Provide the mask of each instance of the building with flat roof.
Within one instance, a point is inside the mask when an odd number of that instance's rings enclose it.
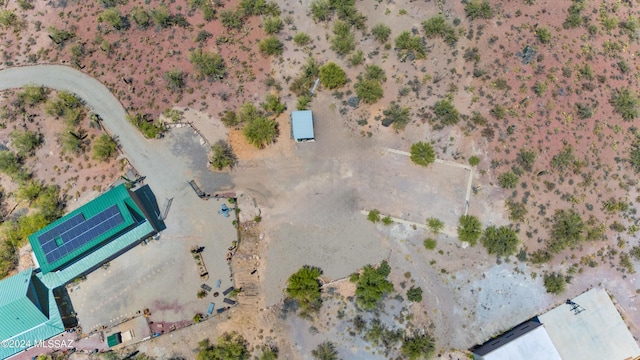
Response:
[[[563,360],[556,350],[543,325],[534,318],[521,324],[495,338],[490,340],[483,344],[475,347],[472,351],[475,360]]]
[[[539,316],[527,321],[483,344],[470,349],[476,360],[553,360],[557,359],[568,360],[627,360],[640,358],[640,348],[627,327],[608,294],[603,288],[594,288]]]
[[[65,330],[61,315],[58,309],[52,290],[46,287],[42,281],[34,275],[31,268],[15,275],[0,281],[0,341],[2,345],[0,349],[0,360],[8,357],[34,346],[37,342],[46,340],[61,333]]]
[[[627,327],[607,292],[602,288],[594,288],[557,307],[539,316],[562,359],[591,360],[622,360],[634,358],[640,356],[640,348]]]
[[[291,114],[291,126],[292,138],[297,142],[301,142],[314,141],[315,137],[314,135],[312,110],[304,110],[302,111],[293,111]]]

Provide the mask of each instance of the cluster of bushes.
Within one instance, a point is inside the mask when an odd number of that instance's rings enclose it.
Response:
[[[422,59],[426,58],[427,52],[426,44],[421,36],[417,35],[413,35],[408,31],[403,31],[395,40],[395,47],[398,51],[398,56],[403,60],[407,57],[412,56],[418,59]]]
[[[370,265],[366,265],[360,273],[351,274],[350,281],[356,283],[356,302],[363,310],[370,311],[376,309],[383,297],[394,290],[393,284],[387,279],[391,271],[390,267],[386,261],[384,261],[376,268]]]
[[[240,335],[234,332],[231,333],[226,333],[218,338],[216,344],[211,344],[210,341],[206,339],[198,343],[198,349],[197,360],[216,360],[220,359],[231,360],[249,360],[251,353],[248,348],[248,342]]]
[[[196,49],[191,51],[189,57],[190,61],[201,76],[210,80],[217,79],[223,79],[227,74],[224,58],[220,54],[216,53],[207,52],[201,49]]]
[[[384,93],[382,85],[387,79],[385,71],[377,65],[367,65],[363,74],[358,75],[358,81],[354,86],[357,97],[362,101],[368,104],[372,104],[376,102],[384,96]]]
[[[515,230],[510,226],[489,226],[483,232],[481,223],[478,218],[472,215],[462,215],[459,220],[459,225],[457,229],[459,239],[469,243],[474,247],[479,239],[482,245],[486,248],[489,254],[494,254],[501,257],[509,257],[517,252],[520,241]]]
[[[422,24],[426,37],[432,38],[439,37],[443,39],[445,43],[451,46],[455,46],[458,40],[458,36],[455,29],[452,25],[447,24],[443,16],[439,15],[434,17],[423,22]]]
[[[221,170],[227,167],[232,168],[237,162],[237,158],[231,146],[227,142],[220,140],[214,144],[211,148],[211,154],[210,163],[212,167],[218,170]]]
[[[229,9],[221,11],[219,15],[222,25],[229,30],[240,30],[244,25],[248,16],[254,16],[265,15],[275,17],[279,16],[281,12],[279,6],[275,3],[262,0],[242,0],[240,2],[235,10]]]
[[[276,121],[267,117],[265,113],[259,109],[252,103],[245,102],[236,112],[226,111],[221,119],[226,126],[237,126],[244,125],[243,133],[249,142],[258,148],[262,148],[274,142],[278,135],[278,129]],[[263,108],[267,110],[271,114],[278,114],[284,110],[284,105],[280,103],[279,99],[267,96],[267,102],[262,104]]]
[[[312,0],[310,7],[311,13],[314,21],[330,21],[335,13],[337,15],[339,20],[343,21],[359,30],[364,30],[366,27],[366,16],[359,12],[355,6],[355,0]]]
[[[150,115],[145,115],[137,112],[134,116],[127,115],[128,120],[135,126],[140,130],[145,137],[150,139],[159,138],[167,129],[166,125],[162,122],[157,120],[153,120]]]
[[[406,126],[409,122],[411,113],[410,108],[405,106],[401,106],[394,102],[392,102],[387,109],[383,110],[383,114],[382,125],[386,127],[391,126],[397,131],[404,130]]]

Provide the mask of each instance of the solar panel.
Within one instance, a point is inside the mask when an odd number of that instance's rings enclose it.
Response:
[[[114,205],[86,220],[83,214],[78,214],[38,237],[48,262],[51,263],[72,252],[94,239],[125,222],[116,204]]]

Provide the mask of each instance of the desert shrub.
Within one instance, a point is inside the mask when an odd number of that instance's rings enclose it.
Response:
[[[30,106],[34,106],[46,101],[50,90],[42,86],[28,85],[23,88],[23,90],[17,94],[18,100],[21,104],[24,104]]]
[[[536,29],[535,33],[536,37],[541,43],[546,44],[550,42],[552,37],[551,31],[548,28],[544,27],[540,27]]]
[[[249,142],[258,148],[261,149],[275,141],[278,135],[277,121],[260,116],[246,124],[243,130],[243,134]]]
[[[257,360],[277,360],[278,356],[278,348],[271,346],[263,345],[261,349],[261,353]]]
[[[459,236],[460,241],[469,242],[473,246],[475,246],[482,233],[482,225],[477,217],[470,215],[462,215],[459,219],[459,224],[457,228],[458,238]]]
[[[32,0],[18,0],[17,2],[19,6],[22,10],[30,10],[34,9],[34,4],[33,6]]]
[[[636,138],[632,144],[631,143],[630,152],[630,157],[629,162],[631,163],[632,167],[636,173],[640,172],[640,137],[636,136]]]
[[[371,31],[373,38],[381,43],[385,43],[389,38],[391,34],[391,28],[383,23],[379,23],[372,28]]]
[[[566,145],[559,153],[553,156],[550,165],[557,170],[564,171],[568,169],[573,166],[576,161],[576,158],[572,146]]]
[[[428,227],[433,233],[437,234],[443,230],[444,228],[444,224],[440,219],[432,217],[428,218],[427,217],[426,223]]]
[[[196,36],[195,41],[199,43],[204,43],[209,39],[213,37],[213,34],[205,30],[200,30]]]
[[[202,11],[204,20],[209,21],[215,19],[216,14],[216,10],[215,6],[218,6],[222,3],[208,0],[189,0],[188,3],[191,10],[198,8]]]
[[[22,23],[21,19],[17,16],[13,10],[4,9],[6,10],[0,10],[0,24],[4,29],[8,29],[12,27],[16,30],[18,30],[22,27]]]
[[[238,12],[244,16],[265,15],[275,16],[279,16],[281,12],[279,6],[275,3],[270,1],[268,2],[264,0],[241,0],[238,6]]]
[[[304,46],[310,43],[311,42],[311,38],[307,33],[301,32],[296,34],[293,38],[293,42],[298,46]]]
[[[382,126],[388,126],[392,125],[396,131],[403,130],[409,122],[411,113],[409,107],[402,107],[396,103],[391,103],[387,109],[383,110]]]
[[[428,238],[424,240],[423,244],[426,250],[434,250],[437,246],[437,240],[432,238]]]
[[[326,21],[330,20],[333,13],[333,9],[329,0],[313,0],[310,5],[311,14],[314,21]]]
[[[60,91],[55,98],[47,100],[45,107],[46,114],[58,117],[62,117],[68,126],[74,126],[78,124],[83,115],[82,101],[75,95],[66,91]]]
[[[625,121],[631,121],[638,117],[638,105],[640,104],[640,100],[635,92],[628,88],[623,88],[621,89],[615,89],[611,95],[610,102],[613,106],[615,111],[620,114]]]
[[[381,219],[380,213],[379,210],[375,209],[371,210],[370,210],[367,216],[367,219],[372,222],[375,223],[380,221]]]
[[[483,115],[476,111],[473,111],[472,113],[471,120],[473,124],[478,125],[484,126],[487,125],[487,121],[485,117]]]
[[[582,11],[585,7],[585,0],[573,0],[572,3],[568,9],[568,14],[566,19],[563,23],[563,27],[566,29],[575,28],[581,26],[584,20],[581,14]]]
[[[638,31],[640,28],[640,22],[637,18],[632,15],[631,15],[628,20],[620,22],[619,26],[623,31],[623,32],[627,33],[630,39],[635,41],[638,37]]]
[[[271,94],[267,94],[265,97],[265,102],[260,104],[263,109],[270,115],[278,116],[279,115],[286,110],[286,104],[282,103],[277,95]]]
[[[496,119],[501,120],[505,118],[506,116],[506,109],[502,106],[498,104],[497,104],[490,110],[490,114]]]
[[[488,1],[484,0],[469,0],[465,5],[464,9],[467,16],[472,19],[489,19],[493,17],[493,10],[491,6]]]
[[[471,156],[468,161],[471,166],[475,166],[479,165],[480,161],[480,159],[479,157],[474,155],[475,156]]]
[[[232,127],[236,126],[240,124],[240,120],[237,116],[236,113],[230,110],[225,110],[224,113],[220,114],[220,118],[224,125],[228,127]]]
[[[594,105],[584,104],[580,103],[576,103],[576,107],[578,116],[581,119],[586,119],[590,118],[594,115],[595,107]]]
[[[443,39],[446,44],[453,46],[457,43],[458,39],[456,32],[454,27],[447,24],[443,16],[438,15],[427,20],[422,23],[423,28],[427,37],[432,38],[439,37]]]
[[[393,291],[393,284],[386,279],[390,273],[391,269],[386,261],[383,261],[376,269],[370,265],[366,265],[363,269],[357,281],[356,288],[356,302],[363,310],[370,311],[376,309],[380,301],[387,294]]]
[[[282,42],[274,36],[270,36],[263,39],[259,42],[259,50],[262,54],[266,56],[275,55],[281,55],[283,52],[283,48],[284,46]]]
[[[319,77],[319,67],[317,63],[313,57],[309,57],[306,63],[302,66],[300,75],[295,79],[292,82],[289,88],[289,90],[299,96],[308,95],[317,78]]]
[[[332,62],[322,65],[319,69],[319,77],[322,85],[329,89],[333,89],[338,88],[344,86],[347,80],[346,74],[343,69],[339,66]]]
[[[106,134],[103,134],[95,140],[93,146],[93,158],[99,161],[105,161],[115,155],[117,150],[117,145],[115,141],[111,137]]]
[[[329,341],[324,341],[323,343],[319,344],[316,348],[311,351],[311,354],[315,360],[338,360],[338,353],[333,342]]]
[[[357,97],[364,102],[368,104],[372,104],[376,102],[383,97],[384,93],[381,85],[379,81],[373,80],[368,80],[362,79],[354,85]]]
[[[128,115],[127,117],[130,122],[139,129],[146,138],[152,139],[157,138],[165,132],[167,128],[165,124],[160,122],[150,121],[148,117],[140,113],[136,113],[134,116]]]
[[[128,27],[128,20],[125,15],[124,17],[118,9],[114,7],[111,7],[104,10],[97,18],[98,22],[104,22],[109,24],[117,30],[126,30]]]
[[[565,290],[566,286],[566,277],[561,273],[552,272],[554,273],[544,275],[544,285],[548,293],[556,294],[556,295],[561,293]]]
[[[304,266],[295,273],[290,276],[287,282],[287,287],[285,291],[288,297],[297,301],[300,305],[301,310],[306,313],[319,310],[322,304],[320,288],[320,283],[318,279],[322,274],[322,272],[318,267]]]
[[[348,61],[351,66],[356,66],[361,64],[364,63],[365,59],[364,54],[362,50],[358,50],[350,56],[348,57]]]
[[[41,145],[43,141],[42,134],[25,130],[24,131],[18,130],[13,130],[9,135],[13,147],[21,157],[33,155],[36,149]]]
[[[218,170],[221,170],[227,167],[232,168],[237,162],[237,158],[233,151],[232,147],[226,142],[221,140],[214,144],[211,148],[211,155],[210,162],[212,167]]]
[[[499,175],[498,180],[501,187],[505,189],[511,189],[515,188],[518,183],[519,179],[519,177],[511,171],[508,171]]]
[[[309,106],[311,103],[312,99],[310,95],[306,94],[301,96],[297,99],[297,103],[296,106],[297,110],[308,110]]]
[[[181,70],[177,69],[172,69],[164,73],[164,78],[167,83],[167,88],[173,91],[179,91],[184,88],[185,84],[185,77],[186,73]]]
[[[22,165],[21,160],[14,152],[7,150],[0,150],[0,171],[1,171],[15,180],[18,180],[22,178],[26,178],[23,173]]]
[[[568,247],[572,250],[585,239],[586,226],[579,214],[572,209],[567,210],[557,210],[554,215],[553,223],[551,229],[551,239],[549,240],[548,247],[551,252],[557,253]]]
[[[230,30],[234,29],[237,30],[241,29],[244,24],[241,13],[237,11],[229,10],[224,10],[220,12],[220,20],[222,24],[226,29]]]
[[[505,200],[505,204],[509,212],[509,220],[516,222],[523,222],[528,212],[524,203],[519,202],[509,199]]]
[[[637,246],[632,247],[629,253],[635,260],[640,260],[640,247],[639,245],[635,245]]]
[[[83,139],[85,136],[84,130],[80,128],[80,129],[75,130],[72,128],[68,130],[63,132],[59,136],[59,141],[62,147],[62,152],[65,154],[71,153],[77,155],[83,153],[85,149],[86,143]]]
[[[518,248],[519,240],[515,230],[509,227],[503,226],[498,227],[494,226],[488,226],[485,230],[480,240],[483,246],[487,249],[488,253],[503,257],[507,257],[516,253]]]
[[[410,152],[410,159],[416,164],[423,166],[428,166],[436,160],[435,152],[431,144],[424,142],[418,142],[413,144],[412,144]]]
[[[354,35],[351,30],[351,26],[346,22],[341,20],[337,20],[334,24],[333,29],[333,33],[334,35],[331,39],[331,48],[339,55],[344,55],[350,52],[355,49],[355,39]]]
[[[537,96],[542,97],[546,91],[548,86],[546,85],[548,84],[544,81],[536,81],[532,88],[532,89]]]
[[[190,61],[201,75],[210,79],[222,79],[227,75],[224,58],[219,54],[206,52],[201,49],[192,50],[189,57]]]
[[[62,46],[69,40],[74,38],[77,35],[71,31],[64,30],[62,29],[58,29],[53,26],[48,27],[49,37],[55,44]]]
[[[516,160],[517,164],[527,171],[532,171],[533,165],[535,163],[536,155],[534,151],[527,150],[523,148],[522,147],[516,157]]]
[[[402,345],[400,349],[403,355],[410,360],[427,359],[431,358],[435,352],[435,339],[427,334],[416,334],[411,337],[405,337],[403,341]]]
[[[198,343],[198,347],[197,360],[249,360],[251,353],[248,349],[248,342],[240,335],[235,332],[230,333],[226,333],[219,337],[216,344],[212,345],[210,344],[208,338]]]
[[[422,300],[422,296],[423,292],[421,288],[412,286],[408,291],[407,289],[407,298],[409,301],[416,302],[421,302]]]
[[[381,223],[382,221],[383,225],[388,226],[392,224],[393,224],[393,219],[388,215],[381,219]]]
[[[447,96],[447,98],[438,101],[434,104],[433,109],[436,119],[440,122],[442,126],[454,125],[458,123],[460,118],[460,114],[455,107],[451,98]]]
[[[263,28],[266,33],[270,35],[279,33],[284,27],[284,24],[280,17],[268,17],[263,20]]]
[[[368,65],[365,67],[365,71],[362,77],[366,80],[373,80],[377,81],[381,83],[386,81],[387,79],[385,71],[380,67],[376,65]]]
[[[411,52],[417,59],[422,59],[426,58],[427,50],[425,45],[421,37],[417,35],[413,36],[411,34],[409,31],[403,31],[395,40],[395,46],[398,51],[398,55],[402,58]]]
[[[530,254],[529,255],[529,256],[531,263],[537,265],[545,263],[550,261],[553,257],[551,253],[544,249],[538,249],[538,250]]]

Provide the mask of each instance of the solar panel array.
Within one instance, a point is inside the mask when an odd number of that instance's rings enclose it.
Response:
[[[124,220],[117,206],[118,205],[114,205],[85,221],[83,214],[78,214],[48,231],[38,237],[46,258],[49,263],[54,262],[124,222]],[[62,239],[62,245],[58,246],[55,241],[59,238]]]

